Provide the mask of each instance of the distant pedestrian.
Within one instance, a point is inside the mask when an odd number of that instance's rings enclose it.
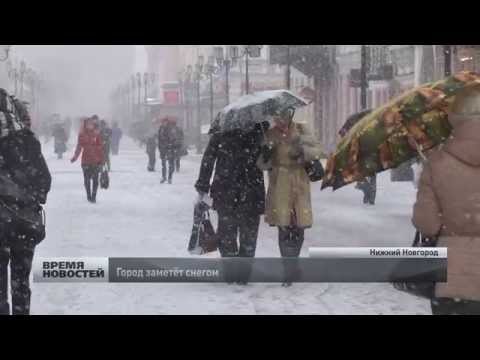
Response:
[[[161,183],[165,183],[167,180],[167,162],[168,164],[168,183],[171,184],[172,182],[173,174],[175,170],[175,160],[177,155],[179,134],[178,133],[174,121],[167,117],[162,120],[162,122],[158,134],[158,145],[160,153],[160,157],[162,165],[162,176]]]
[[[84,177],[84,184],[86,191],[88,201],[94,203],[96,202],[96,198],[99,182],[99,175],[103,165],[104,165],[104,148],[98,124],[94,118],[89,118],[84,121],[84,125],[79,134],[77,146],[74,155],[71,160],[72,163],[76,161],[81,153],[82,155],[81,163]]]
[[[176,140],[175,153],[175,171],[178,172],[180,171],[180,167],[181,159],[185,154],[186,148],[185,150],[184,138],[184,134],[183,129],[179,126],[178,125],[177,120],[174,118],[171,120],[174,128],[175,136]]]
[[[112,129],[110,128],[105,120],[101,120],[100,123],[100,131],[102,138],[104,153],[104,160],[108,171],[110,171],[111,167],[110,158],[110,153],[112,134]]]
[[[123,133],[117,122],[115,122],[117,121],[113,122],[112,132],[111,145],[111,149],[112,155],[118,155],[119,151],[119,147],[120,141],[123,135]]]
[[[63,153],[66,152],[67,148],[66,144],[68,139],[67,138],[67,134],[63,124],[58,123],[53,125],[53,130],[52,135],[54,138],[54,150],[57,155],[58,160],[63,158]]]
[[[147,170],[150,172],[154,172],[155,170],[156,161],[157,141],[158,136],[156,135],[150,135],[146,140],[146,152],[148,156],[148,163]]]

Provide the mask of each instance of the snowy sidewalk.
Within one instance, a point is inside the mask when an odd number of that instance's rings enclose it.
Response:
[[[111,188],[106,191],[99,189],[96,205],[86,202],[80,163],[70,164],[69,159],[73,151],[71,145],[64,160],[57,160],[52,150],[52,144],[45,144],[43,149],[52,173],[53,183],[47,206],[47,237],[37,249],[36,256],[190,257],[186,249],[192,224],[193,204],[196,194],[193,188],[198,172],[201,156],[191,155],[183,159],[181,173],[175,173],[172,185],[160,184],[160,164],[157,159],[157,172],[150,173],[146,171],[147,159],[146,152],[126,137],[122,142],[119,155],[112,158]],[[250,284],[245,287],[222,284],[62,284],[32,283],[32,314],[430,314],[429,302],[397,291],[389,284],[295,284],[290,288],[284,288],[277,284]],[[410,183],[391,183],[388,172],[378,178],[377,205],[372,207],[363,206],[361,192],[350,186],[333,193],[329,190],[321,192],[319,183],[312,185],[314,209],[314,227],[306,232],[304,257],[309,246],[408,246],[412,242],[414,231],[410,223],[411,211],[416,191]],[[279,253],[276,237],[277,231],[262,222],[258,242],[257,257],[278,257]]]

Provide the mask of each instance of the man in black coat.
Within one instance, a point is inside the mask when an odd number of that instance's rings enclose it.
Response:
[[[35,247],[45,236],[41,212],[51,185],[51,175],[41,151],[41,145],[28,127],[20,127],[13,125],[16,121],[9,113],[0,109],[0,180],[2,184],[0,188],[0,314],[10,314],[10,307],[8,300],[8,266],[10,262],[12,309],[12,314],[27,315],[30,311],[30,301],[31,293],[29,279]]]
[[[165,118],[162,122],[162,124],[159,129],[158,136],[158,144],[162,166],[162,178],[161,183],[165,183],[167,180],[167,161],[168,163],[168,183],[171,184],[174,171],[175,171],[175,160],[177,155],[178,149],[178,145],[180,138],[180,134],[177,130],[174,119],[169,118]]]
[[[218,212],[218,228],[217,233],[219,240],[219,250],[222,257],[254,257],[255,255],[260,218],[265,209],[265,190],[263,173],[256,164],[261,151],[264,130],[269,126],[265,122],[263,131],[259,124],[253,131],[245,132],[239,130],[226,133],[216,133],[212,135],[203,156],[198,180],[195,186],[201,197],[210,192],[213,201],[212,208]],[[215,173],[210,186],[210,179],[215,166]],[[239,235],[239,246],[236,240]]]

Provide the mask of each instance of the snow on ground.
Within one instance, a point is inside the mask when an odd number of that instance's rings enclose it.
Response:
[[[50,143],[44,145],[44,152],[52,173],[53,183],[47,206],[47,238],[37,248],[36,257],[99,257],[190,257],[186,249],[192,225],[193,205],[196,194],[193,188],[201,159],[199,155],[190,155],[183,159],[181,172],[174,175],[174,185],[160,184],[159,162],[155,173],[146,172],[147,156],[132,140],[124,137],[119,156],[112,156],[111,189],[99,191],[97,205],[86,202],[79,162],[72,164],[68,161],[73,151],[72,143],[64,160],[57,160]],[[278,284],[250,284],[245,287],[225,284],[188,284],[184,283],[116,284],[32,283],[32,314],[431,314],[428,301],[394,290],[390,284],[298,283],[285,289]],[[319,183],[312,185],[315,222],[313,229],[308,230],[302,256],[307,256],[307,248],[313,246],[410,246],[414,232],[410,222],[411,211],[415,196],[415,190],[411,183],[390,183],[389,173],[383,173],[378,180],[377,204],[374,208],[363,205],[361,192],[350,186],[333,193],[329,190],[321,192]],[[259,235],[257,257],[278,257],[277,230],[262,223]]]

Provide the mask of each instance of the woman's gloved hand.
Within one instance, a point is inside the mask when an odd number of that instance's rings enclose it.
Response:
[[[273,154],[274,150],[274,144],[273,142],[269,142],[265,144],[264,144],[261,149],[261,153],[263,158],[263,160],[266,164],[270,160]]]

